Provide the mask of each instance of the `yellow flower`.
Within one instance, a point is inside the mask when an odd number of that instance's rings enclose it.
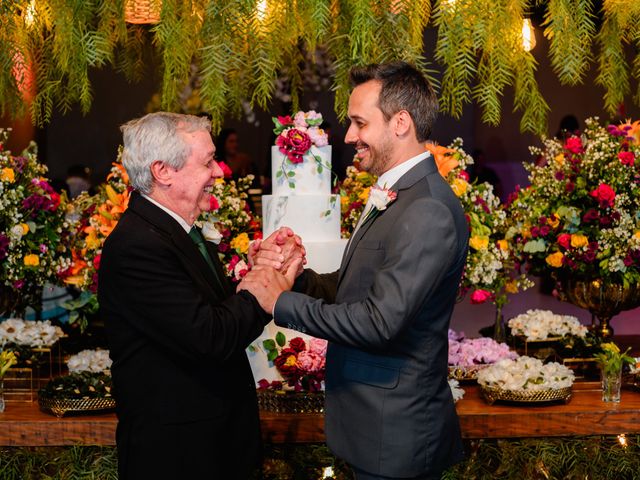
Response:
[[[464,179],[460,178],[455,178],[452,185],[451,186],[455,194],[459,197],[463,195],[467,190],[469,188],[469,184]]]
[[[93,250],[97,249],[101,246],[101,242],[99,238],[97,237],[97,233],[95,229],[91,228],[88,228],[84,231],[88,230],[88,234],[85,240],[86,244],[86,246],[89,250]]]
[[[13,169],[6,167],[8,168],[3,168],[0,172],[0,180],[10,183],[13,183],[15,180],[15,174],[13,170]]]
[[[24,223],[20,223],[22,224],[18,224],[22,227],[23,233],[23,235],[25,235],[29,232],[29,228],[28,224]]]
[[[497,241],[498,248],[502,251],[507,251],[509,248],[508,241],[505,239],[501,239]]]
[[[249,243],[250,243],[248,233],[241,233],[232,240],[230,244],[231,248],[239,252],[244,254],[248,253]]]
[[[297,361],[296,357],[293,355],[289,355],[291,356],[288,356],[284,364],[286,366],[292,366],[296,365],[296,361]]]
[[[348,196],[344,195],[341,195],[340,199],[342,208],[343,207],[346,207],[350,204]]]
[[[224,184],[225,182],[224,178],[221,178],[219,177],[215,179],[215,184]]]
[[[571,246],[575,248],[583,247],[584,246],[588,245],[588,239],[586,236],[578,234],[572,234],[571,237]]]
[[[636,230],[633,235],[636,239],[640,239],[640,230]]]
[[[362,202],[366,202],[368,199],[370,191],[370,187],[367,187],[362,190],[358,196],[358,199],[362,201]]]
[[[485,236],[472,236],[469,240],[469,244],[473,249],[478,250],[486,250],[488,246],[489,242],[489,238]]]
[[[505,284],[505,291],[508,293],[513,294],[518,292],[518,288],[517,283],[515,280],[511,279]]]
[[[565,159],[563,153],[560,153],[554,157],[554,160],[559,164],[563,164]]]
[[[558,227],[560,221],[560,217],[556,214],[554,213],[547,219],[547,223],[554,229]]]
[[[546,263],[552,267],[559,268],[562,266],[563,254],[560,252],[556,252],[552,254],[551,254],[546,257]]]
[[[25,256],[23,260],[25,266],[38,266],[40,262],[39,263],[39,259],[38,255],[34,254],[29,254]]]

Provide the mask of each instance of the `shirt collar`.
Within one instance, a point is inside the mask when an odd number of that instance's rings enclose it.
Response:
[[[176,220],[185,231],[187,234],[191,230],[192,226],[187,223],[182,217],[173,211],[158,202],[152,198],[145,194],[141,194],[141,196],[164,211],[169,215]]]
[[[430,153],[426,151],[415,156],[406,161],[405,161],[382,174],[378,179],[377,184],[383,188],[388,188],[394,185],[403,175],[420,162],[429,157]]]

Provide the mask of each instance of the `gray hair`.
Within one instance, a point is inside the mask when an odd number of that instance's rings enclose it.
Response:
[[[123,124],[120,128],[123,134],[124,147],[122,153],[122,161],[130,180],[132,186],[141,193],[148,194],[152,191],[153,181],[150,166],[156,161],[160,161],[177,170],[181,169],[184,165],[191,152],[191,148],[180,133],[190,133],[203,130],[211,132],[211,126],[208,118],[188,115],[164,112],[155,112]]]

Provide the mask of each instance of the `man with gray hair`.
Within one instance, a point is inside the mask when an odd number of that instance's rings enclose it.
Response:
[[[246,291],[236,294],[225,277],[214,245],[205,241],[194,223],[202,211],[210,208],[210,187],[223,173],[216,161],[209,123],[205,118],[159,112],[129,122],[121,127],[124,139],[123,162],[133,187],[128,208],[105,243],[101,259],[98,294],[102,317],[107,329],[118,418],[117,439],[119,480],[197,478],[247,479],[260,458],[260,434],[255,388],[245,349],[261,332],[270,319],[253,295]],[[257,272],[266,288],[290,288],[293,281],[271,269],[263,269]]]

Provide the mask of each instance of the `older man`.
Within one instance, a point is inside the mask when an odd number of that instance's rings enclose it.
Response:
[[[224,276],[214,245],[204,241],[194,222],[210,204],[210,187],[223,172],[215,160],[209,122],[203,118],[159,112],[131,121],[121,127],[124,140],[123,162],[134,190],[128,208],[104,245],[100,271],[98,296],[108,335],[118,419],[117,440],[120,479],[230,478],[247,479],[260,456],[259,422],[254,383],[244,348],[262,332],[270,316],[264,313],[253,295],[245,291],[236,295]],[[286,277],[267,269],[255,273],[265,289],[287,287]]]

